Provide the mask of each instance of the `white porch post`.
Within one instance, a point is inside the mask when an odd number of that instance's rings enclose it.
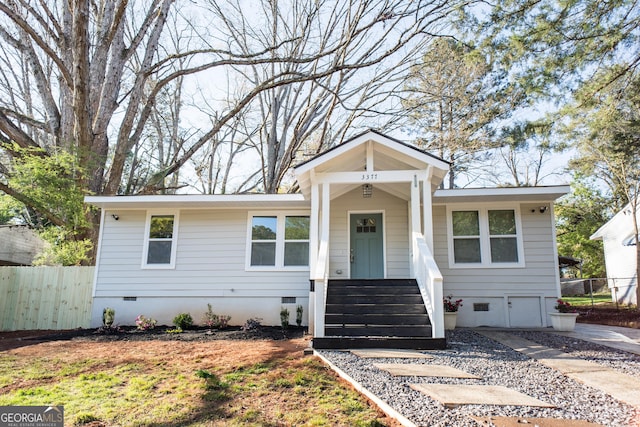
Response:
[[[325,299],[327,282],[329,259],[328,253],[329,235],[330,213],[330,183],[323,183],[322,188],[321,218],[320,237],[319,245],[320,257],[317,261],[314,271],[315,298],[314,299],[315,306],[314,337],[325,337]]]
[[[425,173],[425,178],[423,182],[423,195],[422,199],[423,203],[423,232],[426,243],[432,254],[434,253],[433,240],[432,197],[431,190],[431,180],[433,172],[433,167],[429,166]]]
[[[314,178],[314,174],[312,170],[311,174],[312,178],[311,195],[311,205],[309,239],[310,245],[309,249],[310,287],[314,285],[314,291],[309,291],[308,314],[309,332],[313,336],[315,332],[315,299],[316,295],[315,288],[315,271],[317,263],[319,244],[318,240],[319,214],[319,196],[318,185]]]
[[[418,255],[417,238],[419,235],[421,230],[420,201],[419,183],[417,174],[414,174],[412,182],[410,183],[411,189],[411,196],[410,204],[411,210],[410,214],[411,218],[411,274],[413,278],[416,274],[415,267]]]

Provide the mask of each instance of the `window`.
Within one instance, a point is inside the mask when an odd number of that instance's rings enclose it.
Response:
[[[309,227],[310,225],[308,216],[285,216],[285,233],[284,266],[308,266],[309,262]]]
[[[450,239],[450,265],[457,267],[518,267],[523,266],[522,257],[523,250],[518,213],[516,209],[495,209],[483,208],[481,209],[465,209],[455,210],[449,209],[448,224]]]
[[[480,263],[481,259],[479,217],[478,211],[452,211],[453,233],[453,240],[454,256],[456,263]]]
[[[300,268],[308,269],[309,259],[309,229],[310,223],[308,215],[270,215],[250,214],[250,241],[248,259],[249,259],[248,268],[268,267],[293,269]]]
[[[491,255],[491,261],[494,263],[507,262],[518,263],[517,237],[516,230],[515,214],[514,210],[489,210],[488,215]]]
[[[272,266],[275,265],[276,251],[277,223],[277,217],[271,217],[255,216],[252,222],[252,241],[251,266],[266,265]]]
[[[176,233],[176,228],[177,218],[175,214],[149,214],[147,221],[145,250],[143,266],[149,268],[173,268],[175,259]]]

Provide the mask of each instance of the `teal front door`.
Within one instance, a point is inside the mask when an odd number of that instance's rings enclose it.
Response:
[[[350,219],[350,252],[351,274],[351,279],[369,279],[384,278],[384,271],[382,213],[375,213],[373,214],[351,214]]]

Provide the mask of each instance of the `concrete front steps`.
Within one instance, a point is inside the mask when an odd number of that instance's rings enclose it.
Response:
[[[446,348],[445,338],[432,338],[431,324],[416,281],[412,279],[376,279],[374,280],[330,280],[328,284],[325,320],[325,337],[313,339],[313,348],[318,349],[338,349],[383,348],[429,350]]]

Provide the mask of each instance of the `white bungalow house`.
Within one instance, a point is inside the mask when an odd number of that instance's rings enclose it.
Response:
[[[637,264],[637,258],[635,242],[632,211],[629,205],[627,205],[596,231],[590,238],[594,240],[601,240],[603,245],[608,286],[611,290],[612,300],[625,304],[637,304],[636,292],[637,280],[636,268]],[[635,213],[640,224],[640,210]]]
[[[131,324],[140,313],[167,324],[179,312],[190,312],[197,322],[209,302],[216,313],[230,315],[232,324],[243,324],[247,318],[263,318],[263,324],[280,325],[280,308],[287,307],[294,317],[297,305],[304,306],[304,324],[309,326],[315,347],[377,346],[390,340],[395,347],[424,348],[444,345],[443,297],[449,295],[464,302],[458,313],[458,326],[544,327],[550,324],[548,315],[560,294],[553,210],[553,202],[569,190],[568,186],[437,190],[450,164],[412,146],[369,130],[295,167],[300,194],[200,195],[86,197],[87,202],[103,209],[95,277],[92,326],[100,326],[104,307],[116,309],[116,323]]]

